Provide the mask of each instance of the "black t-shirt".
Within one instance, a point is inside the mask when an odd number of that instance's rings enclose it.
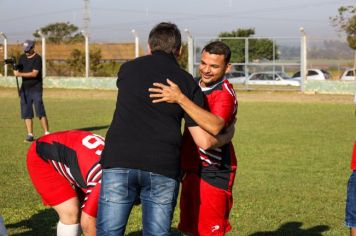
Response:
[[[41,56],[36,53],[33,57],[29,58],[28,59],[25,53],[20,56],[18,64],[20,68],[19,67],[20,72],[31,72],[34,70],[40,71],[39,72],[37,76],[38,77],[32,78],[22,78],[22,88],[25,89],[33,88],[37,88],[41,89],[42,87],[42,60]]]
[[[148,88],[153,87],[153,82],[160,82],[166,84],[166,79],[168,78],[179,86],[182,92],[190,99],[200,106],[204,107],[204,100],[203,93],[190,74],[180,68],[173,55],[158,51],[150,55],[138,58],[122,65],[118,74],[117,86],[119,90],[116,107],[111,125],[106,136],[106,144],[102,156],[102,162],[103,168],[113,168],[118,167],[138,169],[157,173],[172,178],[177,178],[180,170],[180,163],[179,156],[181,141],[181,122],[183,117],[187,126],[195,126],[197,125],[183,110],[178,104],[162,103],[154,104],[149,96]]]

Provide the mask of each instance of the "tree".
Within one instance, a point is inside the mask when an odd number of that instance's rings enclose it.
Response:
[[[71,69],[74,76],[79,76],[83,74],[84,73],[85,63],[85,53],[78,49],[74,49],[71,53],[71,58],[66,61],[69,66]],[[102,59],[101,50],[97,48],[96,48],[92,50],[91,49],[89,54],[90,68],[92,75],[96,76],[100,76],[102,72],[103,67],[104,67],[102,62],[101,64],[101,57]]]
[[[354,50],[354,65],[353,67],[354,71],[354,75],[356,75],[356,22],[356,6],[341,6],[338,10],[338,15],[334,16],[335,17],[330,17],[331,23],[334,27],[338,29],[339,32],[344,32],[346,35],[346,41],[347,41],[350,48]]]
[[[70,67],[74,74],[73,74],[74,76],[81,75],[84,73],[85,63],[85,54],[81,51],[78,49],[74,49],[71,53],[71,58],[66,61],[69,66]]]
[[[230,48],[232,52],[231,62],[244,63],[245,61],[245,39],[242,38],[249,38],[255,34],[255,30],[251,28],[246,29],[237,29],[236,31],[228,32],[223,32],[219,34],[219,37],[226,38],[221,40],[226,43]],[[258,60],[258,61],[278,59],[278,54],[273,55],[273,41],[269,39],[254,39],[252,38],[248,40],[248,47],[249,61],[254,61]],[[225,39],[229,37],[240,38],[242,39]],[[275,53],[279,50],[275,45]]]
[[[65,22],[61,22],[57,23],[53,23],[41,28],[40,29],[40,30],[50,43],[56,43],[54,44],[65,43],[69,43],[80,42],[84,40],[84,38],[80,32],[76,32],[78,31],[78,27],[68,22],[64,23]],[[36,32],[32,35],[37,39],[41,38],[39,34],[37,29]]]
[[[183,43],[182,46],[181,53],[179,57],[178,58],[178,62],[181,67],[186,70],[187,70],[188,64],[188,47],[187,43]]]

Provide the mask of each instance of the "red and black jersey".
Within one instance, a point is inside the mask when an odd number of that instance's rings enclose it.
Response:
[[[189,169],[194,169],[198,162],[201,176],[204,180],[213,185],[222,189],[229,189],[231,183],[230,173],[236,171],[237,163],[234,148],[231,142],[219,148],[204,150],[198,147],[198,150],[192,154],[192,148],[194,145],[193,140],[188,132],[185,132],[183,140],[182,153],[182,168]],[[233,122],[237,113],[238,104],[235,92],[231,84],[225,79],[224,79],[210,87],[201,88],[205,96],[206,104],[208,105],[207,109],[212,113],[224,119],[226,127]]]
[[[351,165],[351,170],[356,170],[356,139],[354,142],[353,152],[352,154]]]
[[[36,151],[37,155],[55,169],[59,174],[63,176],[73,185],[81,189],[87,195],[85,199],[86,200],[91,191],[91,188],[101,182],[101,178],[102,172],[100,162],[99,164],[101,153],[104,147],[104,139],[96,134],[86,131],[72,130],[74,131],[68,131],[58,132],[43,136],[36,140]]]

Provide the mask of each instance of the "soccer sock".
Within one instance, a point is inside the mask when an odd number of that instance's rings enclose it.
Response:
[[[45,134],[46,135],[50,134],[50,132],[48,131],[46,131]]]
[[[57,225],[57,236],[79,236],[81,235],[81,231],[80,224],[74,224],[68,225],[64,224],[59,221]]]
[[[29,136],[33,136],[33,133],[28,133]]]

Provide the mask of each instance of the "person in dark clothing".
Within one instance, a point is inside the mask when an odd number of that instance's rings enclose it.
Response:
[[[20,90],[21,118],[24,119],[27,131],[27,136],[25,141],[30,142],[34,141],[33,126],[33,122],[32,120],[34,116],[33,105],[35,108],[36,114],[39,118],[40,122],[45,134],[49,134],[48,122],[43,101],[42,97],[43,93],[42,70],[42,60],[41,56],[37,54],[34,50],[35,46],[35,42],[31,40],[26,40],[23,45],[24,54],[21,55],[18,62],[18,70],[14,70],[14,75],[18,77],[22,77],[22,85]]]
[[[117,86],[119,90],[113,119],[106,136],[106,144],[103,151],[101,163],[103,170],[101,191],[99,201],[97,221],[97,235],[124,235],[125,230],[129,215],[137,197],[141,200],[142,212],[143,235],[162,236],[170,235],[170,228],[179,188],[180,164],[180,148],[182,139],[181,128],[181,122],[184,118],[185,123],[198,145],[221,146],[221,142],[226,142],[226,137],[217,137],[217,129],[221,124],[221,120],[202,108],[204,104],[204,95],[190,74],[180,68],[176,60],[181,48],[181,34],[176,25],[164,22],[155,26],[150,32],[148,42],[150,51],[150,55],[137,58],[122,65],[118,73]],[[199,106],[200,111],[198,116],[193,119],[187,115],[179,105],[166,103],[154,104],[150,98],[148,90],[153,82],[164,82],[168,78],[178,84],[184,94]],[[203,119],[205,125],[201,130],[197,124]]]

